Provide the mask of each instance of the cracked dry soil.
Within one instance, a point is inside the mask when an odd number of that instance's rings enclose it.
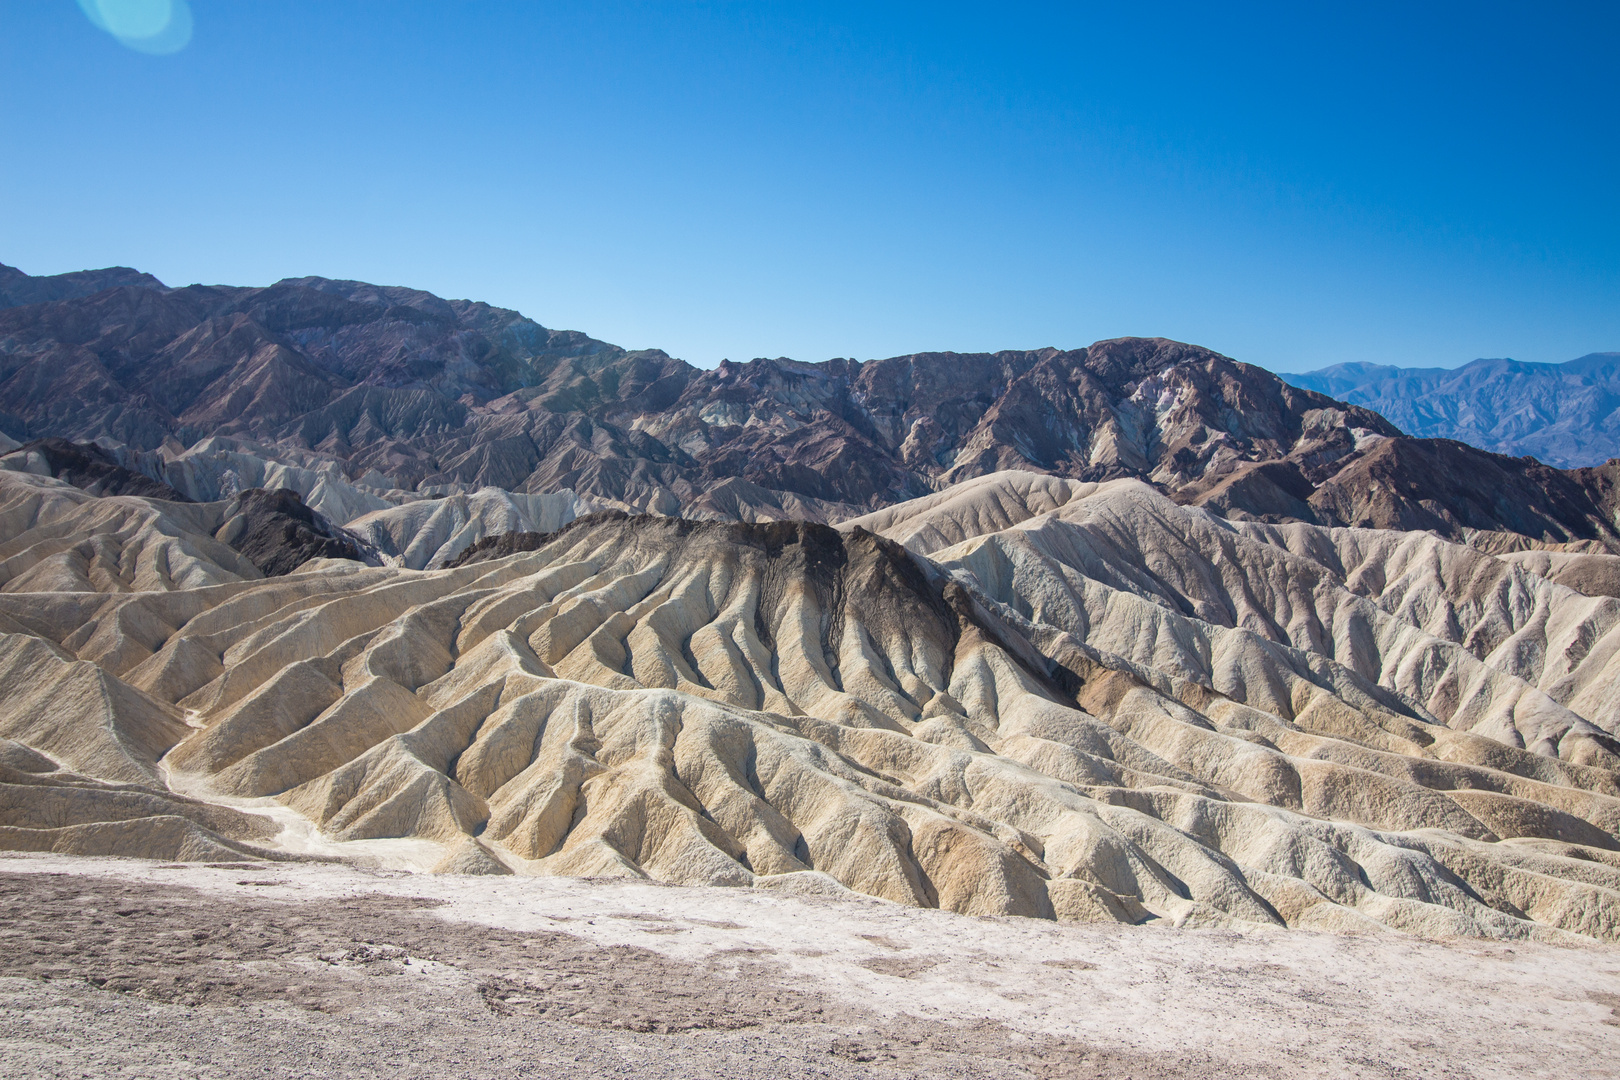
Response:
[[[748,949],[722,952],[697,965],[631,946],[602,946],[561,932],[516,932],[435,918],[438,900],[373,894],[342,900],[228,900],[180,886],[0,870],[0,1073],[41,1077],[493,1077],[885,1077],[1183,1078],[1230,1075],[1216,1062],[1121,1054],[1062,1040],[1031,1038],[990,1022],[959,1026],[875,1015],[784,985],[780,970]]]

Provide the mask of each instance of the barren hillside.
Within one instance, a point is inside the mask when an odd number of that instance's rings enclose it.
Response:
[[[238,488],[291,486],[338,525],[387,506],[498,489],[512,494],[575,495],[583,506],[722,520],[843,520],[1005,469],[1030,470],[1087,481],[1142,478],[1183,503],[1206,505],[1231,518],[1439,531],[1451,537],[1504,530],[1551,542],[1592,541],[1620,549],[1618,466],[1566,471],[1444,440],[1408,438],[1379,414],[1287,383],[1271,373],[1201,347],[1157,338],[1119,338],[1081,348],[914,354],[868,361],[759,359],[701,370],[657,350],[627,351],[577,332],[548,329],[514,311],[404,288],[318,278],[288,279],[263,288],[194,285],[176,289],[122,268],[40,279],[3,267],[0,337],[0,448],[50,438],[103,443],[119,464],[201,501],[233,496]]]
[[[743,885],[793,874],[901,903],[970,913],[1187,925],[1390,926],[1429,934],[1614,938],[1620,926],[1620,600],[1570,587],[1591,555],[1561,552],[1562,585],[1525,563],[1419,533],[1233,523],[1131,480],[1095,484],[1011,471],[845,525],[708,523],[616,513],[588,515],[512,554],[472,550],[450,569],[422,571],[328,559],[268,580],[207,533],[223,507],[88,495],[56,479],[0,472],[6,500],[0,651],[6,808],[0,842],[13,848],[216,860],[321,856],[463,872],[645,877],[680,884]]]

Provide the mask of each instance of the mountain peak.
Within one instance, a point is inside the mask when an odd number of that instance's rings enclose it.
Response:
[[[270,456],[319,454],[346,477],[375,476],[384,488],[427,493],[495,487],[528,494],[569,490],[602,506],[760,520],[792,516],[836,520],[863,514],[964,480],[1006,470],[1030,470],[1083,481],[1141,478],[1175,499],[1234,517],[1336,524],[1421,520],[1442,531],[1528,529],[1540,539],[1613,537],[1608,491],[1439,448],[1378,449],[1379,440],[1403,440],[1401,429],[1376,412],[1202,347],[1161,337],[1106,338],[1083,348],[921,353],[866,361],[763,358],[702,371],[657,349],[632,352],[577,332],[550,330],[517,312],[404,287],[320,277],[288,278],[266,287],[125,288],[72,295],[105,283],[154,281],[135,271],[104,271],[72,280],[19,278],[65,296],[59,303],[0,311],[0,429],[18,443],[41,437],[115,440],[139,452],[216,437],[253,440]],[[1492,476],[1542,510],[1518,515],[1463,482],[1424,474],[1430,466]],[[1377,379],[1380,371],[1366,364],[1334,378]]]
[[[114,288],[128,286],[164,290],[165,285],[154,276],[128,267],[117,266],[94,270],[85,270],[49,276],[31,276],[14,267],[0,263],[0,309],[79,298]]]

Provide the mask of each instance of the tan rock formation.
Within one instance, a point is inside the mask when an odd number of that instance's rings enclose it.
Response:
[[[99,498],[59,480],[18,471],[0,471],[0,591],[47,593],[105,593],[199,587],[262,576],[250,561],[212,535],[221,525],[222,504],[187,504],[127,496]]]
[[[507,492],[497,488],[486,488],[470,495],[459,494],[437,499],[424,499],[370,512],[349,521],[347,529],[402,566],[412,569],[439,568],[482,538],[514,532],[553,532],[580,514],[598,508],[568,491],[539,495]]]
[[[211,858],[291,846],[263,833],[266,808],[307,817],[333,856],[398,841],[437,846],[443,872],[645,876],[666,882],[744,885],[814,871],[860,893],[961,912],[1205,925],[1386,926],[1429,934],[1620,937],[1620,600],[1577,592],[1537,572],[1537,565],[1417,533],[1230,522],[1131,480],[1092,484],[1027,473],[998,473],[833,529],[822,525],[718,523],[597,513],[572,522],[531,551],[430,571],[324,562],[269,581],[238,573],[191,585],[169,576],[78,578],[80,593],[0,591],[0,763],[8,763],[0,845]],[[144,528],[116,532],[118,557],[192,542],[143,517]],[[138,791],[139,796],[54,817],[44,791]],[[135,519],[140,500],[96,499],[50,487],[78,515],[77,495]],[[11,542],[31,551],[26,517],[8,518]],[[118,829],[92,844],[61,830]]]

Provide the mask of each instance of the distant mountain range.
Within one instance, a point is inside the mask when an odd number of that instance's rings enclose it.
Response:
[[[1411,369],[1365,363],[1341,364],[1310,373],[1280,375],[1286,382],[1374,410],[1411,435],[1454,439],[1510,456],[1528,455],[1563,468],[1597,465],[1620,455],[1620,352],[1591,354],[1563,364],[1524,363],[1508,359],[1480,359],[1456,369]]]
[[[126,267],[114,267],[97,270],[88,270],[50,276],[30,276],[15,268],[0,264],[0,309],[88,296],[114,287],[128,285],[162,289],[162,283],[151,275]]]
[[[204,502],[297,473],[299,491],[338,524],[408,501],[463,498],[490,486],[526,496],[568,492],[589,506],[708,519],[841,521],[1001,470],[1018,469],[1089,481],[1143,478],[1182,504],[1202,506],[1229,518],[1439,531],[1450,536],[1503,531],[1552,542],[1595,541],[1620,551],[1620,466],[1567,471],[1441,439],[1408,439],[1382,416],[1200,347],[1157,338],[1118,338],[1081,349],[917,354],[870,361],[761,359],[700,370],[659,350],[628,351],[578,332],[551,330],[516,312],[405,288],[319,278],[288,279],[266,287],[168,286],[127,267],[38,279],[0,266],[0,432],[0,449],[49,437],[104,444],[113,460]],[[493,514],[555,512],[502,503]],[[42,452],[25,467],[54,472]]]

